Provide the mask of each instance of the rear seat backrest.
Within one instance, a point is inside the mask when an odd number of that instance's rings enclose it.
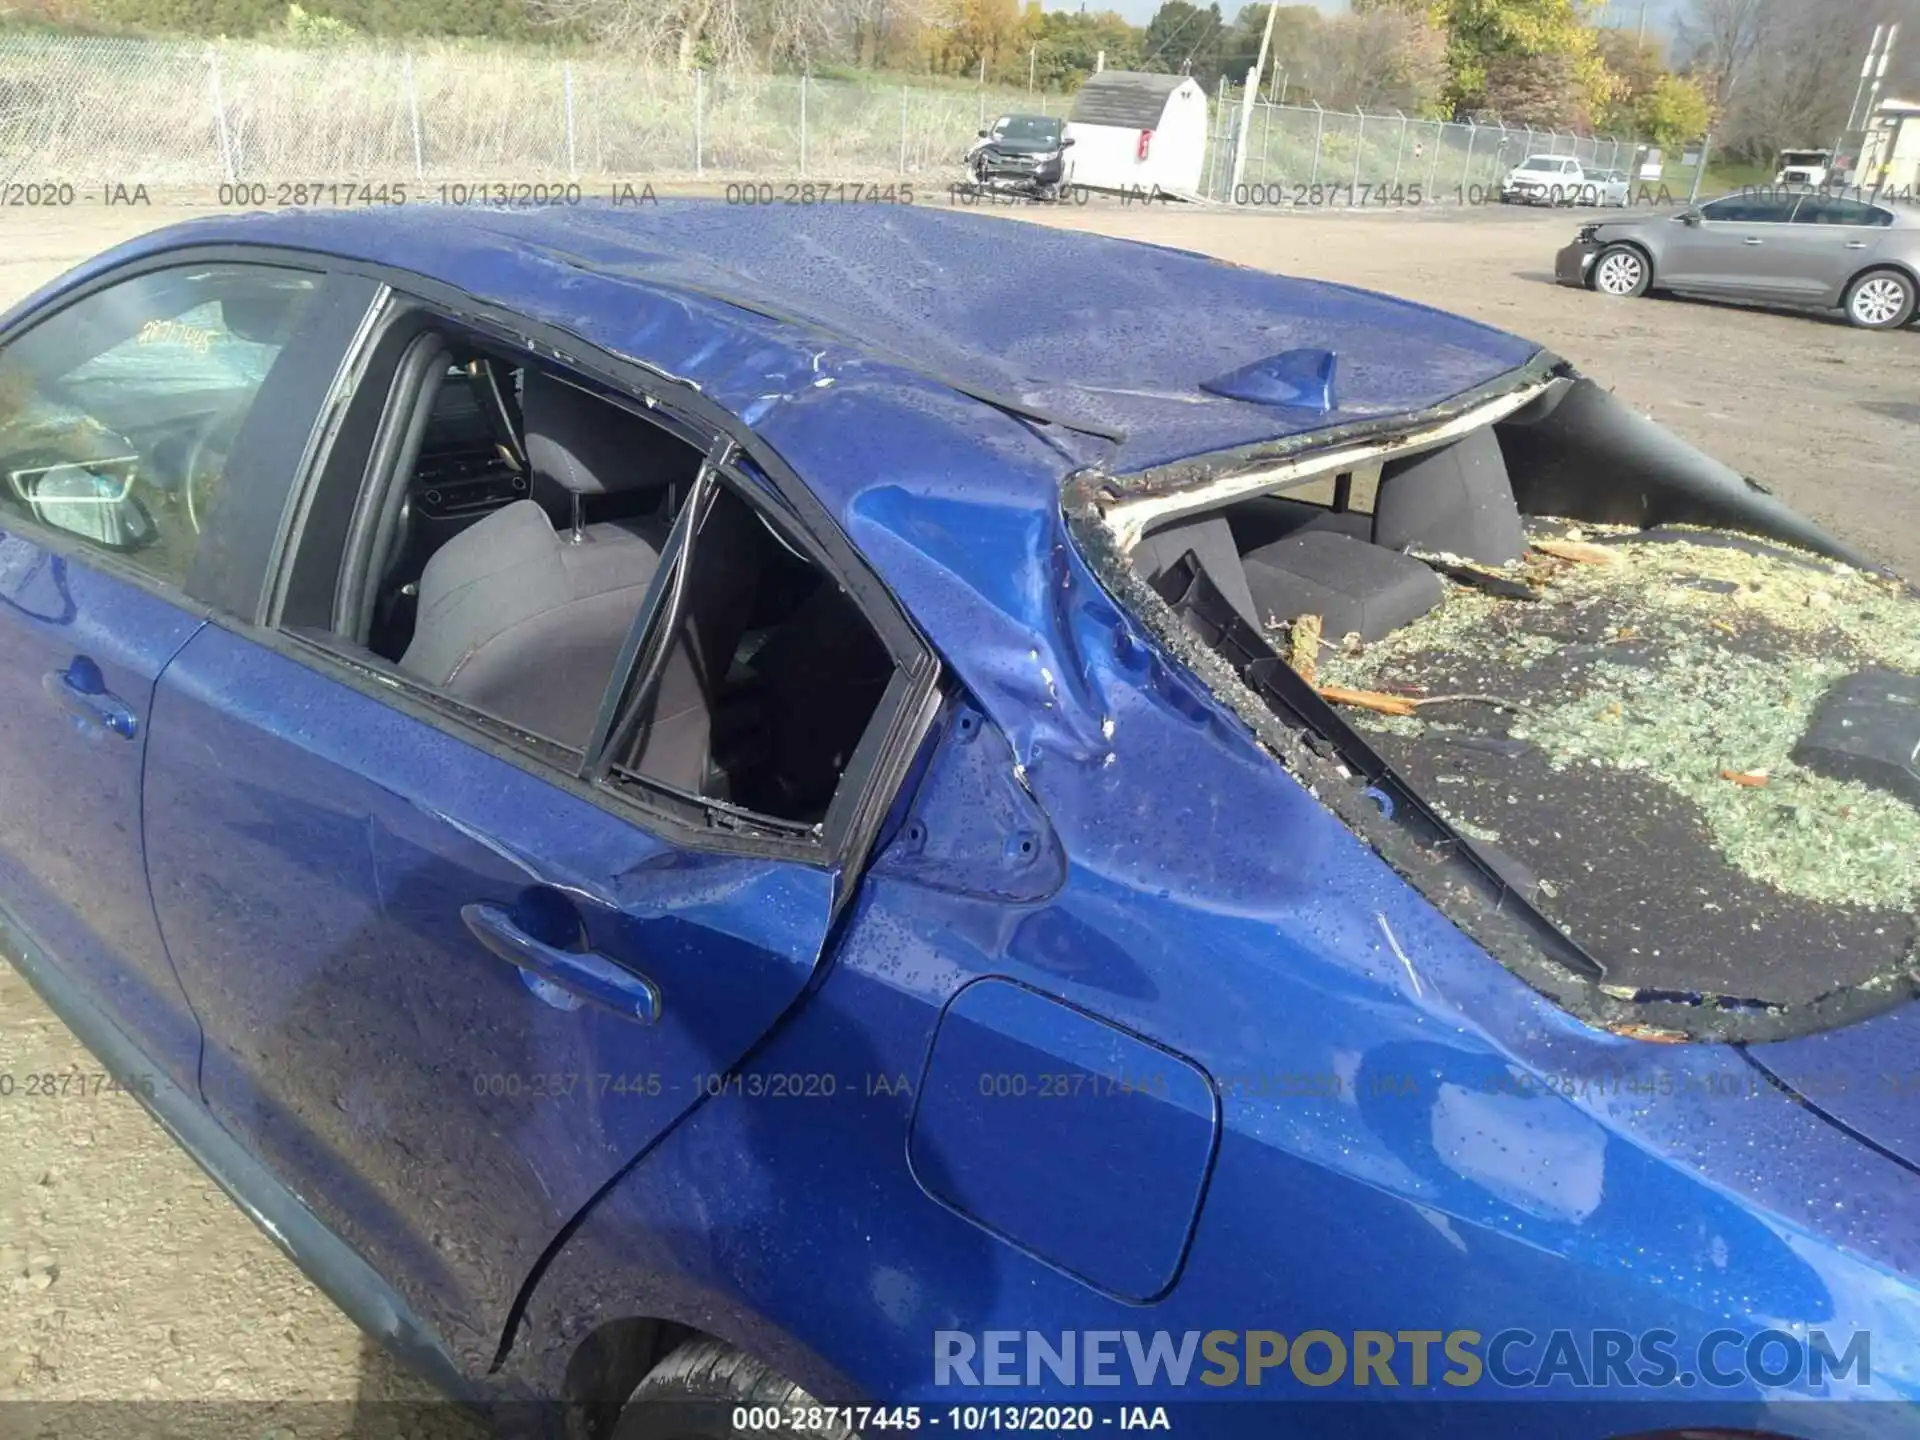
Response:
[[[1133,557],[1136,566],[1150,582],[1180,562],[1190,549],[1196,553],[1202,571],[1247,622],[1256,626],[1261,623],[1230,525],[1223,515],[1178,523],[1143,537]]]

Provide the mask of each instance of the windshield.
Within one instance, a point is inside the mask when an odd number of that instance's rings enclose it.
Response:
[[[1780,158],[1780,166],[1817,166],[1824,165],[1828,158],[1828,152],[1820,151],[1782,151]]]
[[[1561,172],[1565,157],[1551,156],[1533,156],[1527,158],[1519,168],[1523,170]]]
[[[1026,143],[1049,143],[1057,140],[1061,133],[1061,121],[1055,118],[1023,115],[1010,115],[999,117],[992,129],[991,138],[997,140],[1009,140]]]

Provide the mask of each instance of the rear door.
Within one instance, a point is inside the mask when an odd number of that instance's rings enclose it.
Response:
[[[168,667],[154,704],[145,807],[155,901],[166,938],[207,1032],[204,1093],[211,1110],[380,1273],[471,1374],[491,1364],[520,1285],[570,1219],[696,1102],[727,1087],[729,1071],[806,991],[892,775],[883,761],[931,687],[930,661],[894,611],[887,632],[901,664],[826,815],[816,827],[761,819],[672,794],[489,718],[338,637],[294,630],[284,609],[277,624],[209,623]],[[322,524],[326,488],[367,468],[364,452],[331,454],[281,573],[305,574],[344,528]],[[776,1102],[819,1103],[820,1088],[797,1076]],[[355,405],[387,402],[387,376],[369,376]],[[781,503],[760,476],[757,503],[777,512]],[[349,414],[342,436],[379,432]],[[797,545],[815,544],[789,515]]]
[[[1803,198],[1782,241],[1782,260],[1798,297],[1813,304],[1838,304],[1847,282],[1869,262],[1888,234],[1894,216],[1888,209],[1840,197],[1810,195]]]
[[[120,272],[23,319],[0,343],[0,902],[74,987],[141,1046],[163,1073],[192,1090],[199,1056],[199,1031],[156,929],[143,862],[140,816],[141,772],[156,677],[201,625],[208,603],[235,581],[230,542],[254,512],[279,510],[313,405],[302,401],[325,391],[302,377],[330,373],[372,288],[332,285],[314,271],[250,264],[150,265],[139,274]]]

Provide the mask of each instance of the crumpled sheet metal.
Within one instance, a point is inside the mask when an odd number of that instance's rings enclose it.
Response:
[[[563,326],[614,352],[660,359],[638,343],[633,320],[651,298],[670,293],[730,298],[760,317],[727,306],[689,309],[671,369],[706,389],[712,382],[705,347],[744,325],[769,331],[766,315],[783,316],[869,357],[994,393],[1073,423],[1126,434],[1100,458],[1112,473],[1432,405],[1525,363],[1539,348],[1527,340],[1428,307],[1326,282],[1291,279],[1181,251],[919,205],[736,206],[705,200],[488,210],[436,205],[209,217],[153,233],[103,256],[105,261],[185,243],[249,242],[330,251],[415,271]],[[1339,355],[1340,407],[1327,414],[1229,400],[1200,391],[1199,382],[1281,351],[1321,346]],[[789,457],[825,493],[838,482]],[[780,343],[802,351],[809,339],[793,330]]]

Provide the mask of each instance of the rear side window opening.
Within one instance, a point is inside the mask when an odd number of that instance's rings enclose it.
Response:
[[[722,439],[677,416],[613,393],[559,363],[502,345],[438,317],[417,317],[382,341],[340,419],[335,439],[303,503],[279,595],[277,627],[392,680],[556,765],[695,823],[739,834],[815,840],[897,671],[893,657],[858,604],[775,507],[766,487]]]
[[[1230,459],[1069,495],[1069,513],[1100,526],[1091,552],[1125,560],[1121,589],[1189,664],[1295,767],[1411,881],[1536,987],[1606,1024],[1686,1038],[1774,1038],[1894,1003],[1911,992],[1920,866],[1920,595],[1564,368],[1559,375],[1389,434],[1258,463]]]

